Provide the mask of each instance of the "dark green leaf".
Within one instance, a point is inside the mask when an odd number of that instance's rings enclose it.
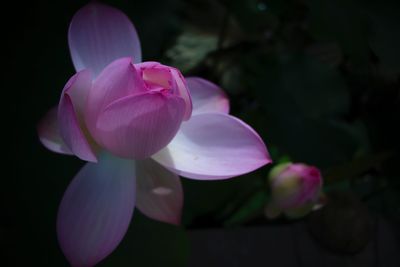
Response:
[[[260,215],[263,211],[267,201],[267,195],[265,191],[264,190],[260,190],[251,195],[250,198],[245,201],[239,208],[225,223],[226,226],[230,226],[242,224],[252,220],[253,219],[258,215]]]
[[[369,25],[365,14],[354,0],[338,0],[334,1],[326,0],[307,0],[306,2],[310,9],[310,15],[309,26],[312,34],[317,40],[322,41],[337,42],[342,48],[346,55],[350,56],[353,62],[360,68],[367,66],[369,53],[368,42]]]

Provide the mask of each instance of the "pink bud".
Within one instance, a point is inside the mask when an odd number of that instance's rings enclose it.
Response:
[[[290,217],[298,217],[307,213],[317,202],[320,195],[322,184],[322,178],[319,169],[313,166],[309,166],[301,163],[286,163],[278,165],[271,170],[269,177],[269,182],[271,190],[271,202],[268,206],[266,212],[268,217],[274,217],[281,212],[283,212]]]

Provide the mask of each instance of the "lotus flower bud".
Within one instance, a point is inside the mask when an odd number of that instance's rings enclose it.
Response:
[[[282,212],[289,217],[301,217],[308,213],[317,203],[320,196],[322,184],[322,178],[318,168],[300,163],[286,163],[278,165],[271,170],[269,177],[269,183],[271,190],[271,200],[266,209],[266,213],[267,217],[272,218],[277,216]]]

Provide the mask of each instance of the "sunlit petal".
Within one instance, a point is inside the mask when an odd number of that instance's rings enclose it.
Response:
[[[235,117],[220,113],[205,113],[195,115],[187,122],[182,123],[181,129],[176,136],[167,147],[153,156],[153,159],[177,174],[190,178],[204,180],[223,179],[245,174],[271,162],[271,160],[265,145],[256,132],[249,126]]]
[[[196,77],[187,77],[186,79],[187,85],[189,89],[193,103],[193,114],[205,113],[214,112],[220,112],[228,114],[229,112],[229,100],[223,90],[213,83],[204,79]]]

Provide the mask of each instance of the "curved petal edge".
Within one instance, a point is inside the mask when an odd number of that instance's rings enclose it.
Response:
[[[135,27],[126,15],[116,8],[93,1],[77,11],[72,20],[69,29],[68,38],[70,51],[73,63],[77,71],[87,68],[93,71],[95,77],[100,73],[102,69],[116,59],[124,57],[131,57],[136,63],[141,61],[141,51],[140,42]]]
[[[193,114],[206,113],[219,112],[223,113],[228,114],[230,109],[229,100],[226,94],[220,87],[213,83],[209,81],[199,77],[187,77],[186,82],[190,92],[193,104]]]
[[[59,132],[58,122],[57,115],[58,111],[58,107],[54,107],[49,110],[39,122],[37,126],[37,130],[39,139],[44,146],[51,151],[57,153],[69,155],[73,155],[73,153],[64,142]]]
[[[68,147],[75,155],[83,160],[94,162],[97,161],[96,155],[88,141],[87,135],[85,137],[84,130],[85,126],[83,118],[80,121],[77,115],[76,108],[73,103],[71,96],[79,96],[81,91],[88,91],[86,87],[91,85],[90,75],[85,75],[89,72],[82,71],[75,74],[67,83],[62,93],[58,109],[58,121],[60,134],[65,143]]]
[[[225,179],[248,173],[257,169],[264,165],[272,162],[266,147],[259,135],[248,125],[242,121],[230,115],[219,113],[201,113],[193,116],[188,122],[182,123],[181,129],[176,136],[166,148],[155,154],[152,158],[165,167],[178,174],[192,179],[207,180]]]

